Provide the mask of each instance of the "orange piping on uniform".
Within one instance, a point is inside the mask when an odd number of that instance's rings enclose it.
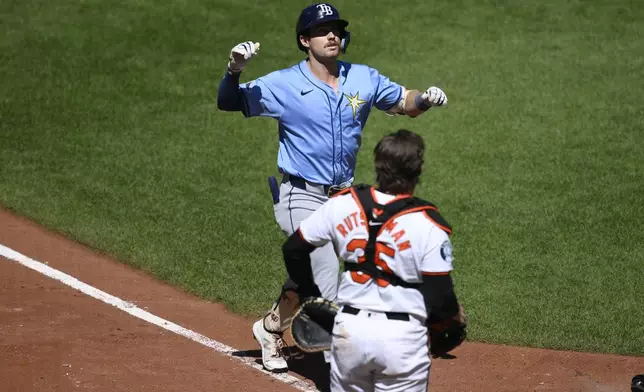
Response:
[[[450,271],[445,271],[447,272],[422,272],[422,275],[425,276],[441,276],[450,275]]]
[[[437,226],[451,235],[452,234],[452,230],[451,229],[441,225],[433,220],[426,212],[425,214],[423,214],[429,221],[433,223]],[[435,208],[434,210],[436,210]]]
[[[344,190],[339,191],[331,196],[331,198],[333,198],[342,195],[346,194],[352,190],[351,186],[350,188],[342,189]]]
[[[389,223],[400,216],[415,212],[427,210],[429,209],[436,210],[436,208],[435,207],[427,206],[422,206],[420,207],[416,207],[411,209],[405,210],[395,215],[389,219],[383,224],[378,233],[378,236],[389,224]],[[428,214],[423,214],[426,215]]]
[[[401,195],[396,195],[393,199],[384,203],[385,205],[401,199],[408,198],[412,196],[411,194],[399,194]],[[375,186],[372,186],[370,189],[373,200],[377,203],[378,203],[377,198],[375,192]]]
[[[297,232],[299,236],[302,240],[303,241],[308,244],[312,246],[314,246],[314,245],[310,243],[310,242],[305,239],[299,227],[297,230]]]

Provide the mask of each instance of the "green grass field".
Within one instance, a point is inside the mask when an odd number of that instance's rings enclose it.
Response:
[[[371,152],[379,137],[402,126],[422,133],[427,141],[426,171],[417,195],[434,201],[453,226],[456,288],[470,316],[472,340],[563,349],[644,355],[644,108],[644,7],[628,0],[523,1],[519,0],[406,1],[407,10],[381,2],[340,1],[333,3],[349,21],[353,40],[345,60],[371,65],[401,84],[421,90],[436,84],[447,92],[450,105],[415,119],[388,117],[376,110],[366,127],[356,181],[372,183]],[[262,43],[262,50],[242,75],[246,81],[301,60],[294,38],[295,21],[306,1],[254,1],[82,0],[7,0],[0,5],[0,203],[51,228],[208,299],[223,302],[235,311],[254,317],[269,308],[286,274],[279,254],[283,237],[275,222],[266,177],[276,173],[277,127],[272,119],[244,119],[240,113],[220,113],[216,107],[217,88],[233,45],[251,39]]]

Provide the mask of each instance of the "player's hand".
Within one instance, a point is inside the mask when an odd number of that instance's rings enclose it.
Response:
[[[430,324],[430,328],[437,331],[445,331],[455,322],[462,325],[468,325],[468,317],[462,305],[459,304],[459,310],[456,314],[449,318],[444,319]]]
[[[421,96],[425,103],[431,107],[435,107],[442,106],[446,105],[448,101],[446,94],[438,87],[432,86],[424,92]]]
[[[462,324],[467,324],[468,322],[468,317],[462,305],[459,304],[459,311],[453,318],[453,319]]]
[[[228,67],[229,71],[233,73],[237,73],[241,72],[250,59],[258,53],[260,46],[258,42],[247,41],[239,44],[234,47],[231,51],[229,59]]]

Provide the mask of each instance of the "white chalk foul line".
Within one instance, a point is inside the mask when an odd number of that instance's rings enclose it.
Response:
[[[318,390],[305,382],[285,373],[277,374],[265,371],[262,366],[258,364],[252,359],[233,355],[238,350],[157,316],[145,311],[137,306],[80,281],[74,277],[41,263],[0,244],[0,255],[6,258],[17,262],[48,277],[52,278],[103,302],[113,306],[133,316],[194,341],[240,361],[246,365],[258,370],[269,376],[293,387],[301,391],[310,392]]]

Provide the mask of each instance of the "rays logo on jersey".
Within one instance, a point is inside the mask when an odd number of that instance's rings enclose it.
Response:
[[[441,246],[440,252],[442,257],[446,262],[451,263],[453,262],[453,256],[451,244],[449,241],[445,241]]]
[[[351,106],[353,111],[353,118],[355,119],[357,111],[360,107],[362,105],[368,101],[364,100],[363,100],[359,98],[359,92],[357,92],[354,97],[345,93],[344,95],[347,99],[349,101],[347,105],[345,106]]]

